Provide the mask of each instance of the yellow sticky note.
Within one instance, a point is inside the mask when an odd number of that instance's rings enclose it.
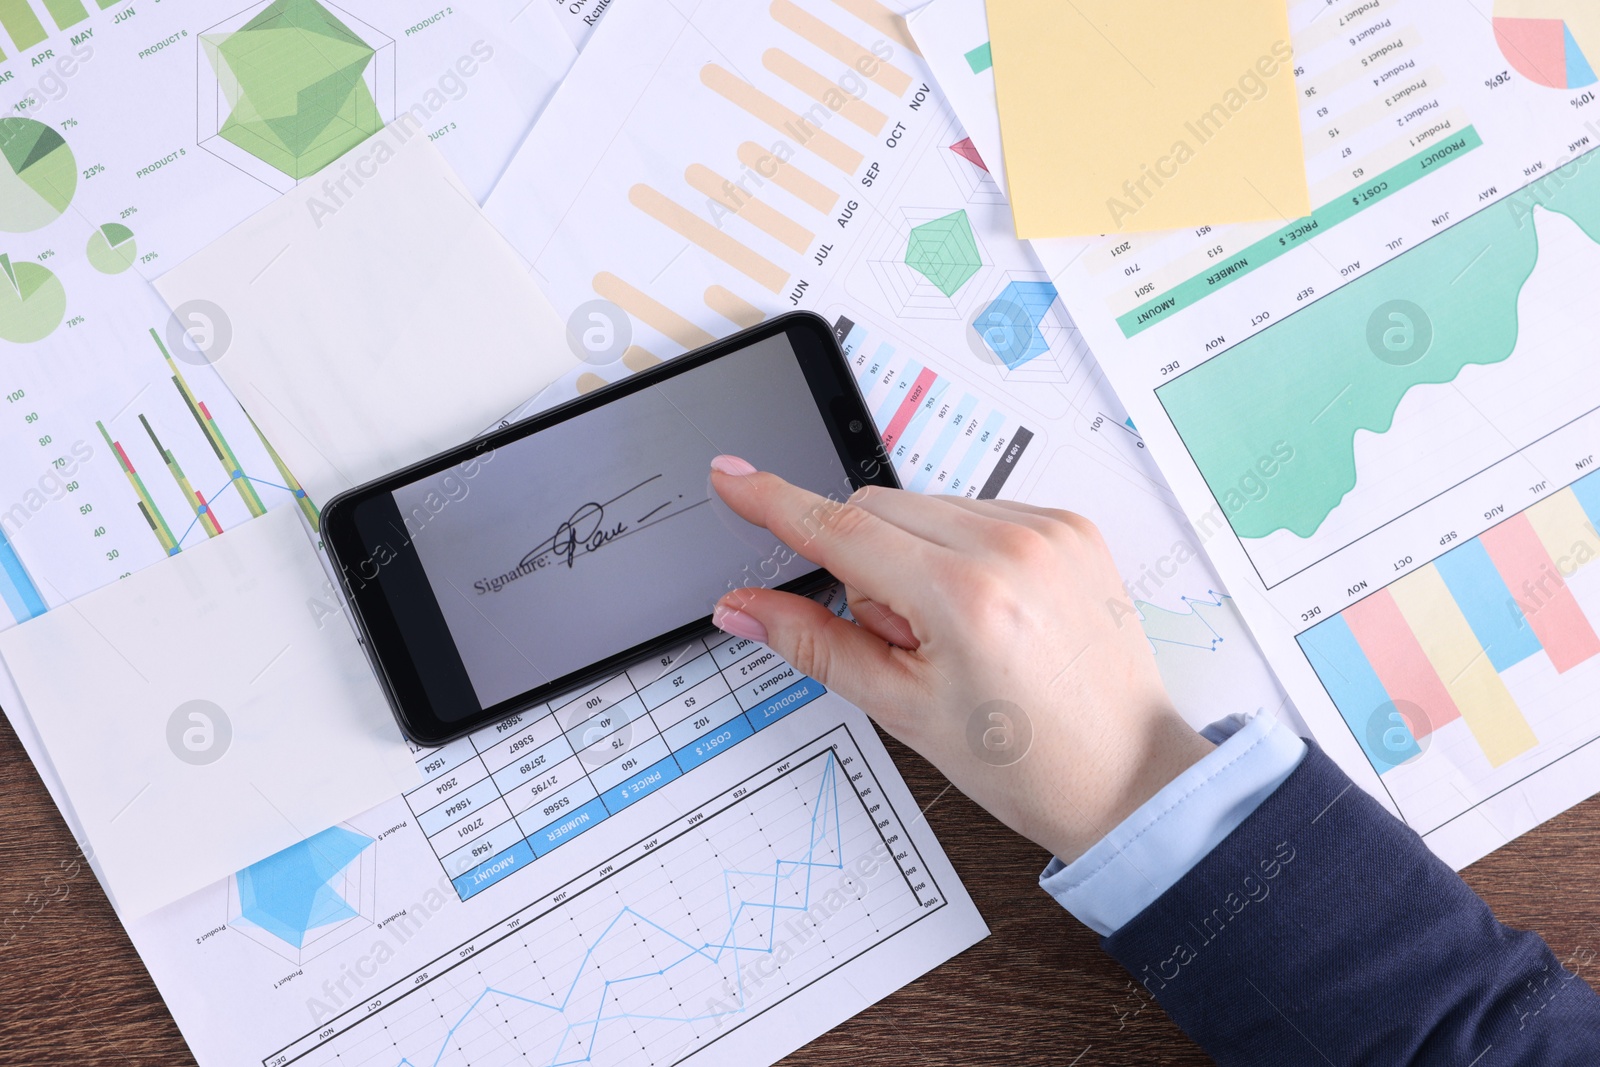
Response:
[[[1267,219],[1296,219],[1310,211],[1285,0],[1214,0],[1208,3],[1115,0],[986,0],[1006,170],[1018,237],[1033,238],[1123,233]]]

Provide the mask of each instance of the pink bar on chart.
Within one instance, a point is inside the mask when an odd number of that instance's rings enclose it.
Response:
[[[883,441],[886,448],[891,448],[909,423],[934,383],[937,379],[936,373],[930,369],[924,368],[918,375],[902,403],[896,411],[883,435]]]
[[[1342,615],[1392,702],[1406,701],[1420,708],[1426,721],[1410,724],[1414,737],[1421,738],[1441,726],[1460,717],[1460,711],[1405,619],[1388,589],[1384,589],[1346,608]]]
[[[1483,545],[1558,673],[1565,672],[1600,653],[1600,637],[1574,597],[1527,516],[1524,512],[1479,535]]]

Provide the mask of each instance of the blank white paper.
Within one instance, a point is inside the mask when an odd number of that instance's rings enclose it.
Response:
[[[155,286],[194,337],[221,376],[318,505],[336,493],[467,440],[577,364],[565,327],[521,261],[486,218],[442,156],[404,116],[316,178],[307,181],[159,279]]]
[[[293,507],[285,506],[0,635],[0,651],[46,746],[117,906],[126,919],[146,914],[414,786],[419,780],[412,758]]]

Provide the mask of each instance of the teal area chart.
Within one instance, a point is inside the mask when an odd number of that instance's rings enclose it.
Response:
[[[1518,302],[1541,253],[1535,221],[1540,209],[1564,216],[1600,244],[1600,156],[1593,150],[1506,199],[1479,212],[1159,388],[1156,394],[1239,538],[1260,539],[1281,530],[1302,538],[1311,537],[1357,484],[1356,434],[1389,432],[1404,396],[1417,386],[1454,381],[1466,366],[1500,363],[1511,356],[1519,339]],[[1255,478],[1264,463],[1273,468],[1270,477]]]

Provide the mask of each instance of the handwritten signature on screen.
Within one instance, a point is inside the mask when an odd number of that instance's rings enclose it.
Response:
[[[559,523],[554,533],[527,551],[514,567],[500,575],[476,581],[474,587],[480,595],[500,591],[508,583],[526,575],[553,566],[573,567],[578,559],[596,552],[621,538],[666,521],[707,503],[705,498],[684,505],[681,493],[651,507],[649,503],[660,499],[660,486],[652,493],[646,489],[665,476],[657,473],[604,502],[585,502]],[[639,512],[642,507],[646,509],[634,519],[619,517]]]

